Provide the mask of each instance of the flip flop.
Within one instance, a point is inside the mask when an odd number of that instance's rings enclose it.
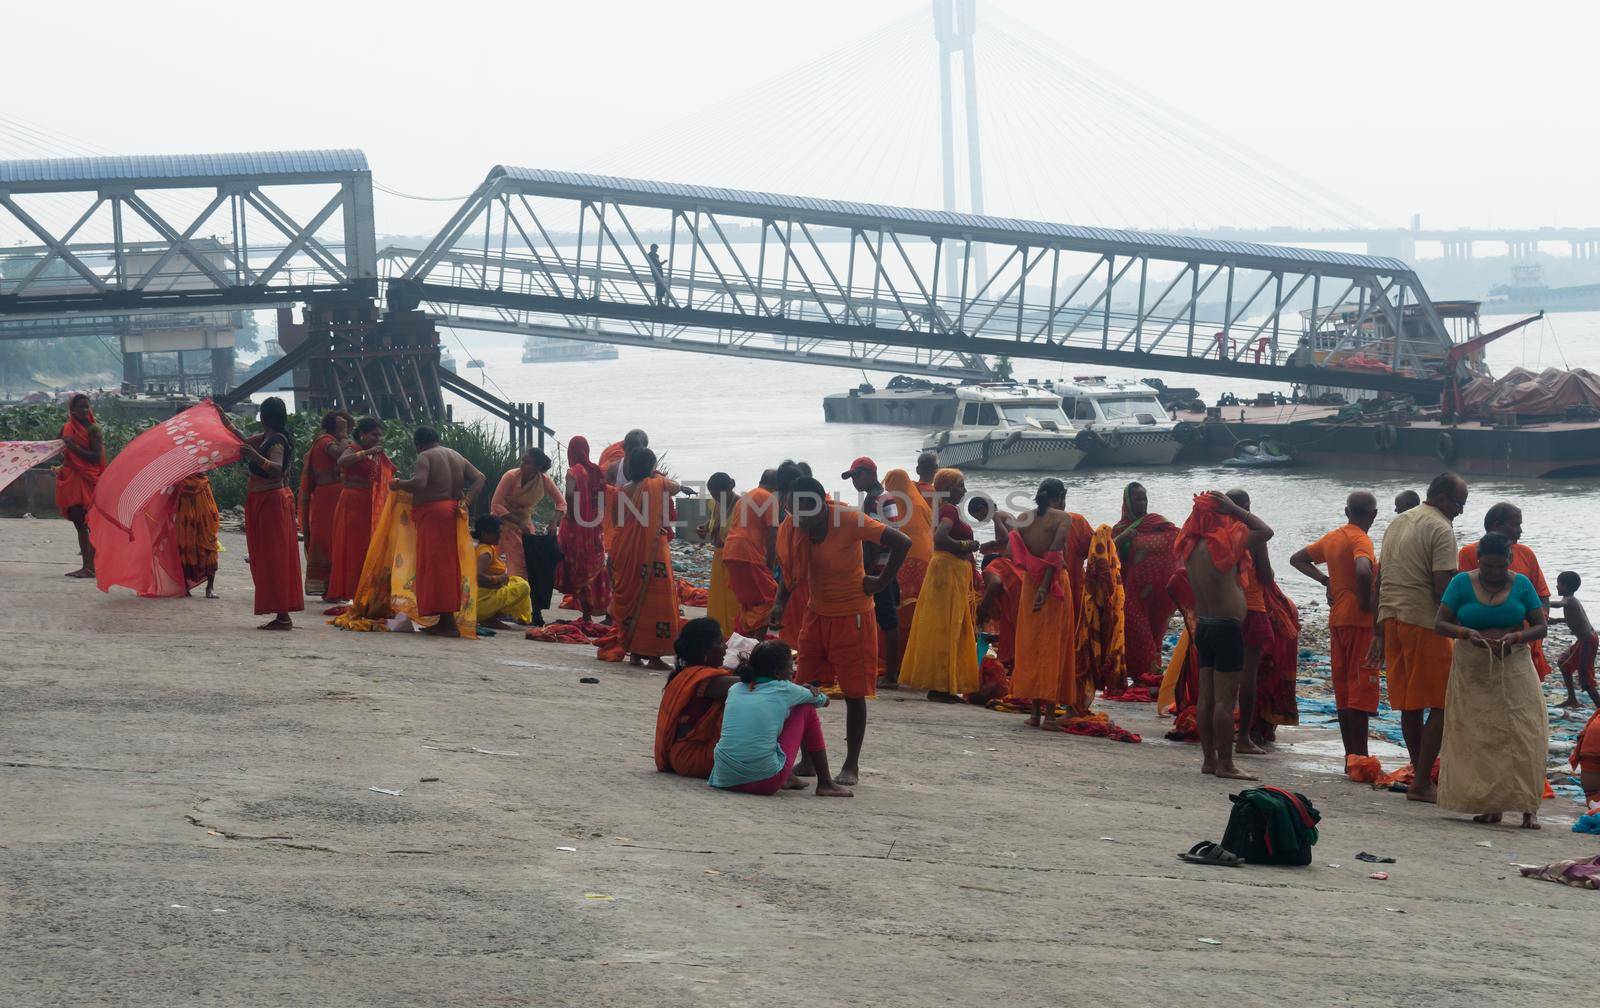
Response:
[[[1204,841],[1196,844],[1186,853],[1177,855],[1179,859],[1187,863],[1233,867],[1238,867],[1244,863],[1241,858],[1214,842]]]

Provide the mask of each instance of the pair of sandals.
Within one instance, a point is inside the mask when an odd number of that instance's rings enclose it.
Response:
[[[1243,859],[1214,842],[1203,841],[1194,845],[1187,853],[1179,854],[1178,858],[1186,863],[1232,867],[1238,867],[1245,863]]]

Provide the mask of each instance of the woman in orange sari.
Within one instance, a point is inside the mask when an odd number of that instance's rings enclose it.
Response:
[[[1124,595],[1124,635],[1127,673],[1135,686],[1160,684],[1162,670],[1159,665],[1163,639],[1170,619],[1178,607],[1167,591],[1167,584],[1180,567],[1175,547],[1179,529],[1160,515],[1149,513],[1147,491],[1140,483],[1133,482],[1125,488],[1120,519],[1112,529],[1119,554]],[[1126,681],[1107,686],[1119,694],[1125,692]]]
[[[182,480],[176,487],[178,497],[174,521],[174,534],[184,575],[186,595],[201,582],[205,582],[205,598],[216,599],[214,587],[219,551],[218,533],[220,515],[208,478],[205,473],[197,473]]]
[[[620,647],[633,665],[666,671],[663,655],[671,654],[680,626],[678,595],[669,546],[669,516],[672,495],[678,491],[679,483],[655,473],[656,457],[648,448],[637,448],[625,458],[622,474],[626,481],[617,488],[617,511],[614,517],[615,537],[609,563],[613,594],[610,612]]]
[[[357,590],[376,518],[374,511],[374,484],[379,479],[384,453],[382,445],[383,429],[381,421],[367,416],[356,425],[354,441],[346,445],[337,463],[340,480],[340,491],[333,518],[332,563],[326,594],[329,599],[352,600]]]
[[[82,564],[79,569],[68,573],[68,577],[91,578],[95,576],[94,551],[89,539],[88,518],[93,506],[94,491],[106,463],[102,433],[94,415],[87,395],[79,393],[72,396],[69,402],[69,416],[59,435],[65,443],[61,467],[56,470],[55,500],[58,512],[72,522],[77,533]]]
[[[908,643],[916,605],[934,553],[932,508],[907,471],[895,468],[883,477],[886,508],[894,510],[890,524],[911,539],[911,548],[897,575],[901,598],[898,617],[902,656]],[[886,680],[883,685],[887,688],[895,688]]]
[[[299,498],[300,523],[305,539],[305,593],[329,600],[329,580],[332,568],[335,514],[342,491],[338,463],[345,449],[353,422],[347,413],[335,411],[325,414],[321,423],[323,432],[317,436],[303,459]]]
[[[675,643],[676,668],[667,678],[658,713],[654,753],[657,770],[693,778],[708,779],[714,763],[713,754],[721,733],[722,717],[729,689],[740,680],[722,667],[727,647],[720,626],[711,617],[687,621]]]
[[[590,446],[585,437],[575,436],[568,441],[567,450],[569,466],[566,485],[566,507],[558,526],[557,541],[562,557],[556,587],[573,598],[575,608],[587,619],[597,619],[609,610],[611,591],[604,547],[602,518],[606,500],[606,478],[601,468],[590,460]]]

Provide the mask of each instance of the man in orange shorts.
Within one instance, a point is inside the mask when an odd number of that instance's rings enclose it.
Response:
[[[1430,773],[1442,745],[1445,700],[1451,664],[1451,641],[1433,632],[1440,597],[1458,570],[1452,520],[1464,511],[1469,488],[1460,476],[1447,472],[1432,479],[1423,504],[1394,518],[1383,535],[1379,567],[1379,625],[1372,652],[1384,656],[1390,705],[1401,712],[1401,727],[1416,779],[1407,794],[1408,800],[1436,802],[1436,789]]]
[[[866,728],[866,699],[872,695],[877,672],[878,629],[874,617],[874,596],[894,580],[910,546],[909,537],[827,496],[821,484],[809,476],[792,481],[786,494],[785,507],[798,531],[799,566],[809,590],[809,605],[800,634],[797,661],[801,679],[834,677],[846,703],[847,756],[834,780],[849,787],[859,780],[859,761]],[[888,555],[878,573],[870,578],[865,573],[862,543],[877,543]],[[780,586],[771,617],[773,628],[781,631],[790,591],[788,584]]]
[[[1326,588],[1330,611],[1332,674],[1337,714],[1346,756],[1367,757],[1369,717],[1377,713],[1379,702],[1379,669],[1368,662],[1375,630],[1372,606],[1375,558],[1369,531],[1379,510],[1375,496],[1368,491],[1351,492],[1345,507],[1346,524],[1292,555],[1289,563],[1298,571]],[[1318,564],[1327,566],[1327,574],[1318,569]]]

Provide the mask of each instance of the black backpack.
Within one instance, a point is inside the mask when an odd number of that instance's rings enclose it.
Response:
[[[1312,849],[1318,839],[1319,812],[1304,795],[1273,787],[1253,788],[1230,796],[1233,805],[1221,846],[1249,863],[1297,866],[1306,866],[1312,862]]]

